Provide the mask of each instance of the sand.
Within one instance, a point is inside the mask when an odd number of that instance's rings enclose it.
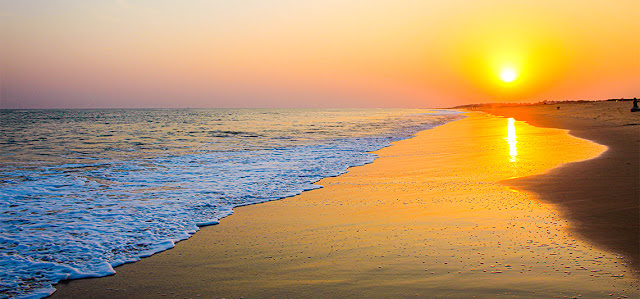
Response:
[[[628,101],[622,102],[601,101],[584,103],[565,103],[550,105],[538,105],[522,107],[497,107],[481,109],[486,112],[526,121],[536,126],[561,128],[569,130],[572,135],[607,145],[611,148],[597,159],[575,163],[554,170],[547,174],[518,179],[504,183],[518,189],[535,192],[545,201],[556,205],[562,212],[563,216],[571,221],[573,230],[609,250],[623,254],[631,261],[635,270],[640,270],[640,112],[630,113],[632,103]]]
[[[588,297],[639,296],[638,283],[626,261],[620,254],[574,232],[575,224],[562,216],[567,213],[537,193],[515,190],[500,182],[519,177],[543,174],[550,180],[558,179],[553,169],[572,162],[599,157],[608,147],[568,135],[564,130],[534,127],[525,123],[471,111],[466,118],[420,133],[414,138],[398,142],[377,152],[380,158],[368,165],[351,168],[348,173],[318,182],[323,188],[278,201],[238,208],[218,225],[203,228],[193,237],[177,244],[175,248],[131,264],[118,267],[114,276],[60,283],[54,297],[98,298],[129,297],[224,297],[228,298],[337,297],[492,297],[508,295],[521,297],[578,296]],[[595,172],[605,181],[611,178]],[[567,189],[580,188],[568,183]]]

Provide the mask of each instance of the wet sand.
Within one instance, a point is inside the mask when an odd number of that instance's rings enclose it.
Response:
[[[640,112],[631,113],[632,102],[617,102],[604,101],[584,103],[563,103],[552,105],[538,105],[523,107],[504,107],[482,108],[486,112],[525,121],[536,126],[562,128],[570,131],[571,135],[591,140],[609,146],[609,150],[596,159],[570,164],[545,174],[512,180],[504,183],[519,190],[525,190],[537,193],[542,200],[556,205],[571,222],[572,229],[581,235],[609,250],[623,254],[629,259],[636,271],[640,270]]]
[[[569,136],[566,131],[534,127],[525,123],[479,113],[467,113],[468,117],[418,134],[415,138],[398,142],[377,152],[379,158],[371,164],[350,169],[348,173],[318,182],[323,188],[278,201],[238,208],[218,225],[204,228],[193,237],[177,244],[175,248],[131,264],[118,267],[114,276],[61,283],[53,297],[67,298],[178,297],[274,298],[291,297],[430,297],[494,297],[499,296],[536,297],[582,297],[639,296],[638,286],[623,258],[571,233],[572,225],[555,206],[540,200],[535,193],[516,191],[498,182],[513,178],[541,174],[566,163],[593,158],[605,151],[605,146]]]

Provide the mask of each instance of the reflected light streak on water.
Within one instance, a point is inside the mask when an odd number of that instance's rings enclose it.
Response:
[[[513,163],[517,162],[517,154],[518,156],[517,147],[517,139],[515,127],[515,119],[513,118],[509,118],[508,121],[508,133],[506,138],[505,138],[507,142],[509,145],[509,154],[510,158],[509,161]]]

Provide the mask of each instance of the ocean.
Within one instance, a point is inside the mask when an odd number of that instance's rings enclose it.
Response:
[[[346,172],[347,168],[372,162],[376,157],[372,152],[415,134],[461,117],[457,112],[445,110],[403,109],[99,109],[95,110],[0,110],[0,297],[45,297],[54,291],[53,285],[61,280],[105,276],[115,273],[113,268],[173,247],[175,243],[191,236],[202,226],[216,224],[236,207],[289,197],[321,186],[313,184],[321,179]]]

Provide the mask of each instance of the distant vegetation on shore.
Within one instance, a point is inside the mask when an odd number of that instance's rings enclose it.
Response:
[[[582,100],[574,100],[552,101],[542,101],[531,103],[503,103],[505,102],[499,103],[487,103],[469,104],[450,107],[452,109],[470,109],[477,108],[496,107],[519,106],[523,106],[544,105],[566,103],[564,104],[577,103],[597,102],[612,101],[632,101],[635,99],[627,98],[621,98],[619,99],[613,99],[592,101]]]

